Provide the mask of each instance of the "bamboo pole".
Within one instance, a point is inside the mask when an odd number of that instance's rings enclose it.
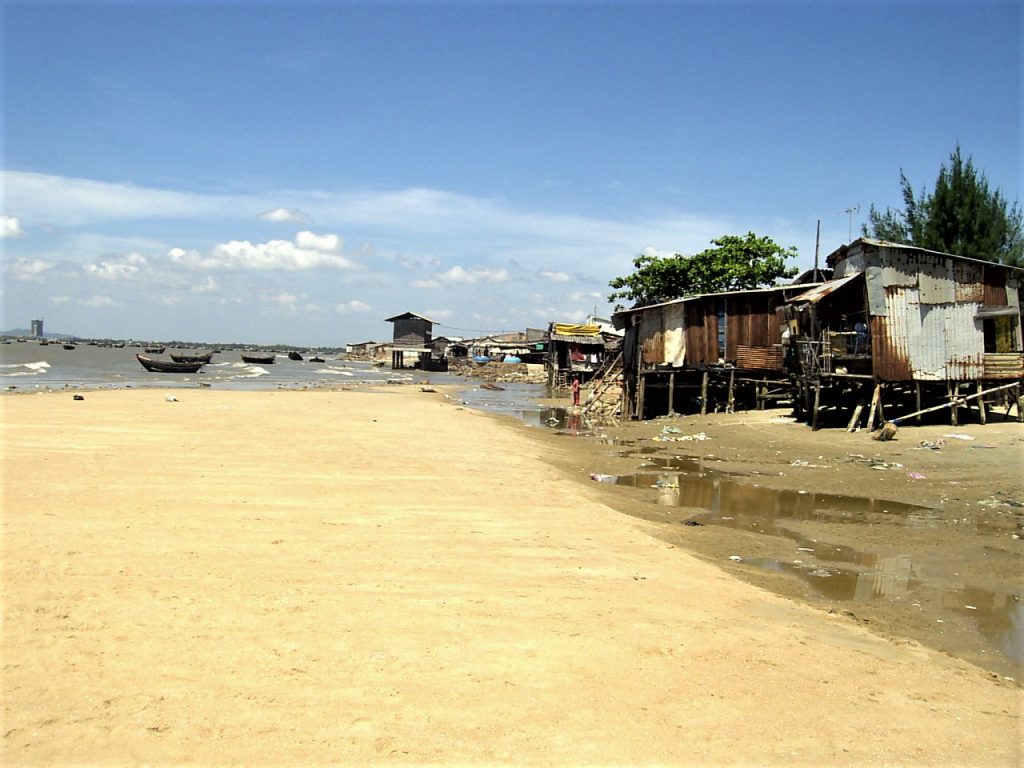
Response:
[[[979,380],[976,384],[978,402],[979,416],[980,423],[984,426],[987,422],[987,418],[986,407],[982,396],[983,392],[983,383]]]
[[[953,403],[944,403],[939,405],[930,407],[925,409],[892,419],[891,423],[897,424],[908,419],[927,413],[950,407]],[[1013,383],[992,388],[970,395],[958,398],[960,404],[990,393],[1018,387],[1018,383]]]
[[[707,414],[707,396],[709,373],[705,371],[702,378],[701,397],[701,414],[702,416]]]

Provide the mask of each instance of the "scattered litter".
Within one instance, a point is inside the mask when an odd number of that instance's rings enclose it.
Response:
[[[79,394],[75,394],[74,396],[73,394],[73,400],[78,401],[82,401],[86,398],[84,396]]]
[[[967,609],[972,610],[977,610],[977,607],[972,605],[966,604],[963,606]]]
[[[667,426],[662,429],[661,434],[650,439],[656,442],[674,442],[697,441],[705,441],[711,439],[703,432],[690,435],[683,434],[679,428],[672,426]]]
[[[818,568],[808,572],[808,575],[821,578],[829,577],[834,574],[826,568]]]
[[[795,459],[790,462],[790,466],[798,467],[817,468],[827,468],[827,465],[819,464],[813,464],[805,460]]]
[[[699,527],[705,525],[697,520],[689,519],[691,520],[686,520],[681,523],[686,526],[695,527]]]
[[[179,400],[173,395],[168,395],[164,398],[166,402],[179,402]]]
[[[903,464],[895,462],[887,462],[878,458],[866,457],[860,454],[848,454],[849,461],[864,464],[873,469],[881,470],[898,469],[903,468]]]
[[[616,475],[603,474],[599,473],[591,473],[590,476],[591,479],[597,482],[604,483],[616,483],[618,479]]]
[[[919,480],[926,479],[926,476],[924,474],[917,472],[907,472],[907,477],[912,480]]]
[[[420,391],[426,393],[435,393],[438,391],[437,390],[431,387],[422,387],[421,386]]]
[[[741,562],[743,558],[737,555],[731,555],[730,557],[729,555],[729,560],[735,562]]]
[[[972,441],[976,439],[976,438],[970,435],[965,434],[961,433],[945,434],[944,437],[948,438],[967,441]]]
[[[939,450],[945,443],[944,439],[941,438],[931,441],[926,440],[919,443],[918,449]]]
[[[678,488],[679,486],[678,481],[665,480],[665,479],[660,478],[654,482],[653,487],[662,488]]]
[[[979,444],[972,446],[968,447],[972,450],[979,449],[993,449],[997,446],[990,444]]]
[[[797,549],[798,551],[811,552],[813,553],[815,550],[811,548],[805,547],[798,547]]]

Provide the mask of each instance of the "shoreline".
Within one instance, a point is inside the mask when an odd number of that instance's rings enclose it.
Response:
[[[727,414],[687,415],[600,425],[593,436],[572,437],[567,431],[527,432],[553,447],[555,464],[584,489],[622,513],[657,524],[655,535],[752,584],[826,612],[841,614],[890,639],[911,639],[970,662],[1021,687],[1024,682],[1024,492],[1018,474],[1024,463],[1024,425],[1009,420],[987,424],[902,426],[895,440],[878,443],[866,433],[824,429],[816,432],[788,417],[788,408]],[[751,527],[729,519],[759,505],[769,508],[764,514],[744,516]],[[570,401],[546,400],[553,407]],[[786,515],[790,506],[804,511]]]
[[[597,763],[903,763],[1014,764],[1018,757],[1019,690],[976,667],[913,642],[887,640],[852,622],[757,588],[665,541],[662,523],[625,516],[606,500],[624,489],[566,477],[589,469],[589,447],[540,430],[496,427],[489,415],[408,387],[379,387],[373,392],[165,390],[100,391],[74,402],[69,393],[0,400],[4,423],[4,759],[7,764],[74,762]]]

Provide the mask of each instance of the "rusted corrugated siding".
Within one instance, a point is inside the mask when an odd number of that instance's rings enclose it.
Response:
[[[1006,288],[1007,270],[996,266],[985,265],[983,278],[984,284],[984,292],[983,305],[987,307],[1000,307],[1008,305]]]
[[[693,367],[705,364],[707,360],[706,351],[707,346],[705,335],[703,308],[699,302],[689,302],[686,306],[685,316],[686,324],[687,365]]]
[[[642,361],[645,366],[653,366],[660,365],[664,359],[664,349],[662,319],[663,315],[660,311],[653,309],[641,313],[641,318],[638,341],[642,350]]]
[[[966,304],[954,304],[943,307],[944,335],[946,364],[945,379],[957,381],[979,380],[984,376],[984,336],[982,322],[975,317],[979,306],[970,302]]]

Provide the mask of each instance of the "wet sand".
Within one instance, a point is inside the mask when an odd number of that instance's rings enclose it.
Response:
[[[117,391],[0,398],[3,426],[3,761],[5,765],[110,763],[267,764],[662,764],[1019,765],[1019,690],[984,670],[917,643],[878,636],[850,617],[819,610],[759,588],[665,540],[663,523],[623,515],[604,501],[612,491],[566,480],[589,463],[587,448],[565,451],[557,437],[524,430],[407,386],[384,392]]]
[[[892,442],[874,442],[866,432],[847,433],[842,428],[813,431],[789,418],[785,409],[604,424],[576,439],[567,428],[530,433],[558,449],[552,460],[602,501],[627,514],[658,523],[657,535],[745,580],[823,610],[839,613],[887,637],[912,639],[971,662],[1021,685],[1024,649],[1024,425],[995,413],[991,423],[903,425]],[[620,485],[595,484],[591,474],[618,479]]]

